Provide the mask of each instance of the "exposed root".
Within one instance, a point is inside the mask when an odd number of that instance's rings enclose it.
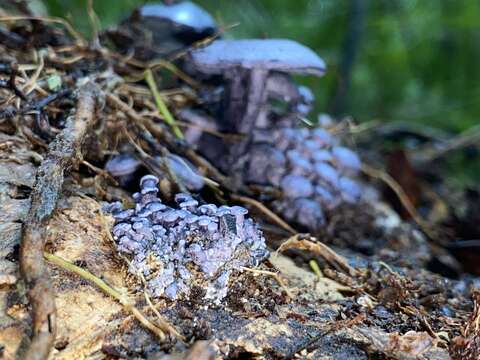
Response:
[[[28,297],[32,308],[33,332],[32,340],[26,352],[25,359],[46,359],[55,340],[56,326],[56,311],[53,291],[42,254],[45,243],[48,222],[54,211],[62,189],[65,173],[69,171],[72,166],[76,166],[81,160],[81,145],[88,130],[94,121],[96,104],[99,93],[98,88],[92,84],[88,84],[79,91],[77,107],[75,117],[69,118],[64,129],[49,146],[49,151],[38,170],[35,184],[31,196],[31,206],[24,222],[20,250],[20,269],[25,282]]]

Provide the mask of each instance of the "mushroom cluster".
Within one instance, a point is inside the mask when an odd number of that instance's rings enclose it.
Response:
[[[314,231],[325,225],[325,212],[334,209],[342,203],[356,203],[361,195],[360,184],[353,179],[361,167],[359,158],[355,152],[341,145],[339,139],[323,128],[306,129],[298,126],[299,118],[307,116],[315,99],[308,88],[297,85],[290,75],[294,74],[322,76],[325,72],[325,63],[311,50],[293,41],[284,39],[254,40],[219,40],[204,48],[193,51],[190,56],[193,67],[202,74],[222,75],[225,82],[223,97],[223,113],[215,117],[215,130],[240,134],[242,139],[233,143],[214,141],[208,133],[200,136],[196,133],[187,137],[197,149],[224,171],[242,183],[273,186],[281,190],[282,197],[272,202],[273,208],[288,220]],[[179,115],[188,121],[200,123],[198,115],[184,111]],[[275,108],[274,101],[280,101],[287,105],[283,111]]]
[[[154,297],[165,297],[171,299],[188,299],[193,294],[203,293],[204,300],[216,305],[227,295],[230,276],[232,272],[242,266],[256,266],[268,256],[264,237],[253,220],[245,217],[248,211],[240,206],[217,206],[213,204],[201,204],[190,195],[182,193],[176,195],[175,200],[178,206],[173,208],[161,202],[157,195],[158,177],[147,175],[140,180],[141,191],[133,195],[136,204],[135,208],[125,210],[119,202],[109,204],[106,210],[112,213],[115,223],[112,232],[119,251],[127,255],[131,259],[129,271],[135,274],[141,273],[145,277],[149,293]]]
[[[273,205],[276,211],[282,213],[287,220],[297,223],[311,230],[318,230],[325,222],[324,211],[333,209],[342,203],[354,203],[358,201],[361,195],[361,186],[352,178],[359,172],[361,164],[360,160],[356,153],[349,149],[340,145],[338,139],[322,128],[309,129],[301,128],[284,127],[263,131],[257,130],[254,134],[250,150],[243,159],[238,160],[243,164],[243,176],[246,183],[274,186],[282,190],[282,198],[274,201]],[[259,137],[258,133],[264,134]]]

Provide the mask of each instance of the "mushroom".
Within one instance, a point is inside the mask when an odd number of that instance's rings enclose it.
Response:
[[[144,60],[150,60],[159,56],[168,56],[186,47],[215,33],[218,27],[212,16],[201,7],[189,1],[173,4],[154,3],[145,5],[138,8],[124,21],[118,29],[107,31],[108,37],[117,46],[124,51],[134,50],[135,57]]]
[[[233,131],[244,134],[250,134],[256,123],[259,114],[267,99],[268,93],[267,87],[268,83],[268,77],[278,73],[322,76],[325,72],[326,67],[324,61],[310,49],[294,41],[286,39],[248,39],[244,40],[218,40],[201,49],[194,50],[191,54],[192,65],[199,72],[210,75],[223,75],[226,81],[224,101],[225,105],[224,122],[225,130]]]
[[[138,15],[146,25],[150,25],[151,30],[154,31],[154,36],[157,31],[163,25],[162,22],[166,22],[173,28],[176,34],[187,33],[194,33],[201,37],[204,37],[213,34],[217,27],[217,24],[211,15],[201,7],[188,1],[175,4],[168,5],[162,4],[148,4],[143,6],[138,9]]]

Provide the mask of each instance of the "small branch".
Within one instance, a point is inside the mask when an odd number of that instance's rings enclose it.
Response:
[[[31,342],[24,358],[29,359],[47,359],[55,339],[56,329],[56,313],[54,295],[49,276],[42,256],[47,233],[47,225],[54,211],[62,189],[65,174],[72,166],[77,165],[81,158],[81,145],[88,130],[93,123],[98,92],[97,88],[90,84],[79,90],[76,115],[68,119],[65,127],[62,131],[50,145],[48,153],[38,169],[36,180],[31,196],[31,206],[23,225],[20,252],[20,269],[26,286],[28,298],[32,307],[33,333]]]
[[[376,169],[364,163],[362,166],[361,171],[370,177],[378,179],[382,181],[392,189],[399,199],[402,205],[411,217],[420,228],[423,232],[431,238],[435,238],[431,228],[427,222],[419,215],[405,192],[398,182],[386,172]]]
[[[297,234],[298,232],[293,229],[290,225],[260,202],[254,199],[244,196],[232,194],[230,196],[233,200],[237,201],[254,206],[260,211],[265,214],[268,218],[288,232],[292,234]]]
[[[0,22],[15,21],[28,20],[32,20],[50,23],[62,24],[72,37],[76,40],[79,45],[86,45],[87,42],[82,38],[80,34],[76,31],[70,23],[64,19],[59,17],[52,17],[30,16],[0,16]]]
[[[295,249],[308,251],[323,258],[331,265],[335,268],[343,271],[351,276],[355,276],[358,274],[357,270],[352,267],[348,264],[347,260],[338,254],[329,247],[316,239],[316,238],[309,236],[303,238],[304,235],[299,234],[291,237],[280,246],[277,250],[277,252],[283,252],[290,249]]]

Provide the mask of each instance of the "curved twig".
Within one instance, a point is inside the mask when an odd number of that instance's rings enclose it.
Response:
[[[63,186],[64,176],[67,171],[81,160],[81,153],[80,148],[88,129],[94,121],[95,107],[98,96],[98,88],[92,84],[84,86],[79,92],[76,115],[68,119],[65,127],[62,131],[50,145],[49,150],[38,170],[34,187],[31,196],[31,206],[23,226],[20,253],[20,268],[27,290],[27,295],[31,305],[33,332],[31,342],[24,357],[26,359],[46,359],[55,340],[56,328],[56,312],[54,294],[43,256],[47,225],[54,211]]]

